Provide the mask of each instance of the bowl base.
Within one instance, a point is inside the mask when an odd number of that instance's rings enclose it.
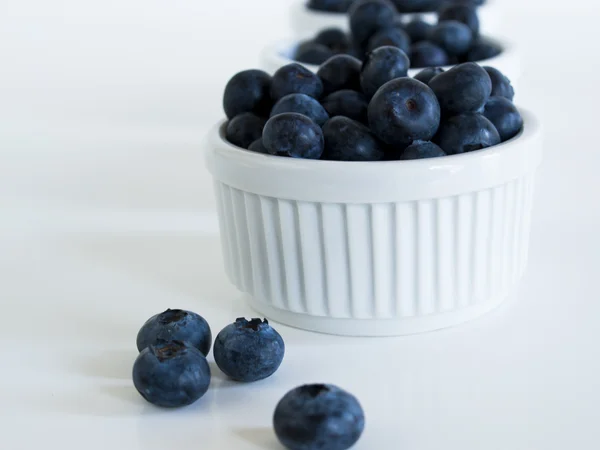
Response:
[[[509,299],[515,296],[515,291],[508,294],[499,295],[484,303],[454,311],[426,316],[414,317],[406,317],[399,319],[360,319],[334,318],[308,315],[279,309],[258,301],[249,295],[245,295],[246,300],[252,308],[267,318],[276,322],[296,328],[327,334],[346,336],[367,337],[401,336],[428,332],[450,327],[464,323],[477,318],[491,311]]]

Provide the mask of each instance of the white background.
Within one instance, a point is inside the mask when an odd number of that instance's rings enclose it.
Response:
[[[255,66],[259,49],[269,40],[286,35],[289,1],[137,0],[19,0],[0,4],[0,448],[10,450],[50,448],[100,450],[279,449],[270,427],[274,405],[288,389],[305,382],[333,382],[357,394],[366,411],[367,428],[357,450],[402,449],[521,450],[596,449],[600,438],[597,421],[600,398],[600,328],[598,171],[600,166],[598,135],[600,25],[597,2],[500,0],[507,14],[506,33],[521,46],[524,73],[516,101],[537,112],[545,128],[545,158],[537,193],[530,266],[517,301],[462,327],[424,335],[390,339],[333,338],[278,326],[288,345],[285,363],[273,378],[248,386],[228,382],[214,369],[211,390],[200,402],[184,410],[164,411],[146,404],[131,386],[130,369],[136,354],[135,334],[146,318],[169,307],[192,308],[207,317],[216,332],[237,316],[251,314],[223,273],[210,181],[203,167],[202,144],[207,128],[220,118],[221,89],[234,71]]]

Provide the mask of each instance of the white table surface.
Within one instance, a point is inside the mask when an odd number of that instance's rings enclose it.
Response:
[[[287,343],[286,360],[275,377],[250,385],[232,384],[215,370],[210,392],[194,406],[169,412],[149,406],[134,390],[130,376],[137,331],[146,318],[169,307],[191,308],[208,318],[215,332],[238,316],[252,315],[223,273],[210,179],[202,166],[202,142],[207,128],[220,117],[221,88],[234,71],[256,65],[257,52],[267,38],[285,33],[286,1],[185,0],[170,2],[156,0],[91,2],[27,0],[0,5],[0,343],[0,449],[7,450],[58,448],[69,450],[237,449],[279,449],[270,426],[274,406],[287,390],[305,382],[334,382],[357,395],[365,408],[368,426],[356,450],[394,449],[529,450],[596,449],[600,435],[597,419],[600,396],[600,296],[598,280],[600,260],[598,188],[599,153],[598,148],[599,63],[596,44],[600,35],[597,6],[584,0],[570,2],[569,11],[560,10],[558,2],[544,2],[546,9],[536,11],[535,2],[505,1],[510,20],[507,30],[522,46],[525,76],[520,83],[519,103],[537,111],[546,128],[545,159],[538,184],[530,265],[516,301],[462,327],[422,335],[388,339],[353,339],[320,335],[278,326]]]

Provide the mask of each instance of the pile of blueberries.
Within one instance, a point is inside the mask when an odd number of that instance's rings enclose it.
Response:
[[[336,55],[325,62],[316,74],[297,63],[284,66],[271,76],[261,70],[249,70],[238,73],[226,85],[223,101],[224,110],[229,120],[225,129],[226,139],[236,146],[256,152],[287,157],[341,161],[408,160],[452,155],[491,147],[516,136],[523,127],[523,119],[513,103],[514,91],[508,78],[495,68],[482,67],[475,63],[463,63],[446,71],[438,67],[424,69],[412,78],[407,76],[409,62],[405,53],[396,47],[384,46],[370,52],[364,63],[349,55]]]
[[[373,50],[382,46],[394,46],[403,50],[409,56],[412,68],[418,68],[453,65],[457,63],[482,61],[496,56],[502,52],[501,47],[479,35],[480,27],[476,6],[471,0],[445,2],[438,10],[438,22],[435,26],[417,17],[406,23],[393,4],[387,0],[357,0],[349,9],[350,35],[339,29],[333,28],[322,30],[315,38],[302,42],[295,51],[294,60],[305,64],[320,65],[335,54],[349,54],[362,60]]]
[[[206,359],[212,344],[212,334],[209,324],[202,316],[190,311],[169,309],[150,318],[141,328],[137,337],[137,347],[140,352],[133,366],[133,380],[135,387],[145,400],[157,406],[172,408],[190,405],[202,397],[208,390],[211,379],[210,367]],[[365,421],[362,407],[354,396],[336,386],[328,384],[310,384],[295,388],[287,393],[276,406],[273,418],[275,433],[282,444],[290,450],[320,449],[345,450],[353,446],[358,440],[363,432]],[[216,364],[231,379],[242,382],[252,382],[267,378],[277,371],[284,357],[285,345],[279,333],[270,326],[267,320],[239,318],[220,332],[215,339],[213,351]]]
[[[486,0],[391,0],[399,11],[405,13],[412,13],[436,11],[439,7],[446,3],[469,3],[475,5],[482,5]],[[343,13],[347,12],[355,0],[309,0],[307,4],[308,8],[317,11],[336,13]]]

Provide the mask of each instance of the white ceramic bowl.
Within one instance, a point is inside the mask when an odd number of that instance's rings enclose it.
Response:
[[[307,0],[296,0],[290,10],[290,18],[292,30],[295,36],[313,36],[321,30],[325,28],[334,27],[349,30],[349,20],[347,14],[343,13],[330,13],[317,11],[307,8]],[[503,18],[503,10],[500,5],[501,1],[497,0],[490,0],[485,4],[478,8],[478,13],[482,32],[493,34],[502,30]],[[420,16],[425,20],[431,23],[437,23],[437,14],[433,13],[424,13],[402,14],[406,21],[409,21],[416,16]]]
[[[535,173],[542,156],[540,127],[530,113],[523,112],[525,126],[519,137],[492,148],[465,154],[425,160],[382,162],[335,162],[292,159],[254,153],[233,146],[224,139],[224,122],[217,125],[210,137],[207,165],[213,176],[226,270],[232,282],[248,296],[252,307],[273,320],[301,328],[335,334],[368,336],[409,334],[447,327],[472,319],[492,309],[513,292],[526,267]]]
[[[503,38],[487,38],[492,42],[502,47],[503,51],[501,54],[495,57],[477,62],[482,65],[491,66],[503,72],[511,81],[515,88],[521,73],[521,66],[519,54],[517,47],[508,40]],[[299,43],[297,40],[281,40],[273,43],[267,46],[261,51],[259,63],[262,69],[272,74],[282,66],[295,62],[293,58]],[[316,73],[319,67],[315,65],[301,63],[303,66]],[[412,77],[423,69],[410,69],[408,75]],[[445,70],[452,66],[446,66]]]

